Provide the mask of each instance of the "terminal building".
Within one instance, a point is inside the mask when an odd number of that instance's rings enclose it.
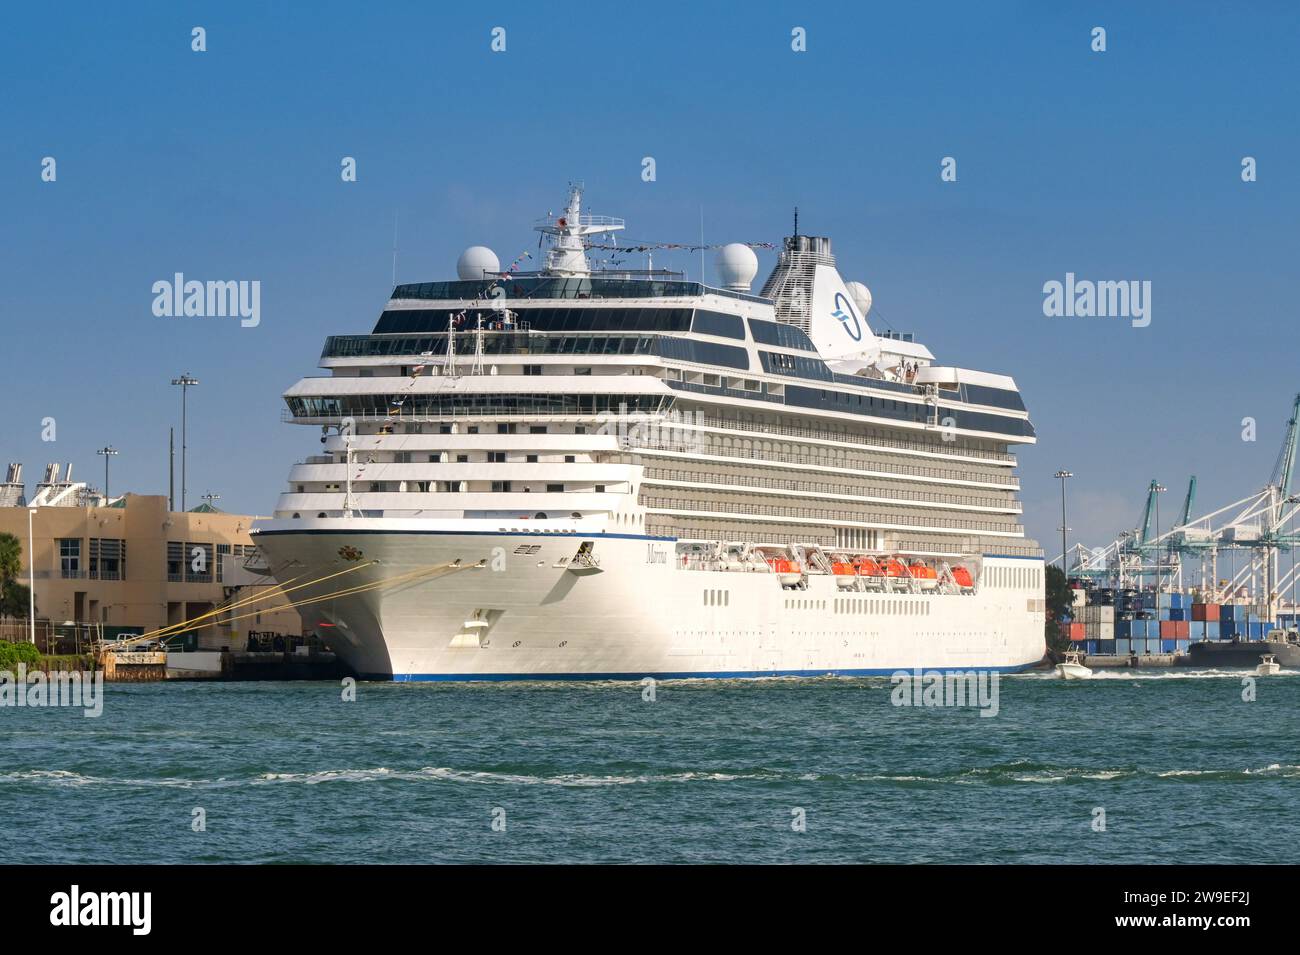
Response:
[[[174,637],[170,643],[178,648],[247,650],[276,642],[286,646],[303,634],[303,621],[296,609],[279,609],[291,602],[263,567],[248,532],[255,516],[224,513],[206,503],[186,512],[171,511],[167,496],[127,494],[111,499],[71,477],[71,470],[50,464],[29,499],[25,492],[21,465],[11,464],[0,488],[0,531],[17,537],[22,549],[20,584],[34,580],[38,643],[43,645],[53,633],[61,644],[150,632],[208,614],[224,604],[261,596],[265,598],[207,619],[202,626]],[[0,621],[1,636],[21,639],[27,620]]]

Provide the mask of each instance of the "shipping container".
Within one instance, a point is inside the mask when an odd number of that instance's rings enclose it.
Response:
[[[1162,640],[1171,640],[1175,638],[1175,628],[1174,621],[1163,620],[1159,622],[1159,635]]]
[[[1131,640],[1126,638],[1122,639],[1117,638],[1115,642],[1116,650],[1116,654],[1123,656],[1127,656],[1131,654],[1132,650]]]
[[[1114,655],[1116,652],[1116,640],[1100,640],[1097,645],[1098,646],[1097,653],[1104,656]]]
[[[1166,654],[1171,654],[1176,652],[1177,646],[1177,641],[1174,639],[1161,639],[1160,644],[1160,652]]]

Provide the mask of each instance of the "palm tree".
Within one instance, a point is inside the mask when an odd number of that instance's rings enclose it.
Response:
[[[0,584],[17,579],[21,571],[21,561],[22,547],[18,537],[8,533],[0,533]]]

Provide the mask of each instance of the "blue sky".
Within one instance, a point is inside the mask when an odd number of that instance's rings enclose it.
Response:
[[[115,445],[113,489],[165,493],[168,426],[179,423],[179,393],[168,381],[185,370],[203,381],[191,394],[190,506],[211,489],[223,509],[269,513],[291,463],[316,449],[315,433],[279,422],[280,392],[314,368],[325,335],[369,331],[388,292],[395,211],[401,282],[449,277],[464,245],[489,244],[507,261],[535,243],[531,220],[560,205],[568,179],[585,179],[590,211],[626,217],[629,238],[693,242],[703,206],[708,241],[780,241],[798,204],[803,231],[832,236],[842,273],[873,288],[873,323],[915,332],[943,362],[1010,374],[1019,382],[1041,440],[1021,454],[1027,527],[1056,553],[1059,466],[1072,469],[1070,525],[1098,545],[1138,519],[1147,481],[1160,478],[1171,514],[1194,472],[1205,509],[1241,497],[1266,482],[1300,378],[1296,370],[1297,134],[1294,51],[1300,44],[1300,12],[1290,4],[904,4],[573,4],[414,4],[410,3],[33,5],[10,11],[0,43],[0,307],[4,379],[0,459],[25,462],[30,484],[46,461],[72,461],[81,477],[102,482],[101,445]],[[154,317],[151,284],[180,270],[191,278],[261,280],[262,323]],[[1152,321],[1043,317],[1043,283],[1070,272],[1087,279],[1152,281]],[[341,157],[357,158],[358,182],[340,181]],[[206,28],[208,52],[190,51],[191,27]],[[1257,158],[1258,182],[1241,182],[1242,157]],[[940,182],[942,157],[957,159],[957,182]],[[40,181],[42,157],[56,157],[57,182]],[[790,50],[792,27],[807,29],[807,53]],[[641,181],[641,157],[656,158],[657,182]],[[1107,29],[1107,52],[1090,50],[1092,27]],[[57,419],[57,442],[41,442],[41,419]],[[506,53],[489,51],[494,26],[506,28]],[[1242,418],[1258,420],[1258,441],[1242,442]],[[699,274],[697,257],[657,258]]]

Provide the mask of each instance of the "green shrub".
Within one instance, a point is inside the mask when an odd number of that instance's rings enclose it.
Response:
[[[25,663],[30,668],[36,666],[42,657],[34,645],[25,642],[15,643],[0,640],[0,668],[11,668],[20,663]]]

